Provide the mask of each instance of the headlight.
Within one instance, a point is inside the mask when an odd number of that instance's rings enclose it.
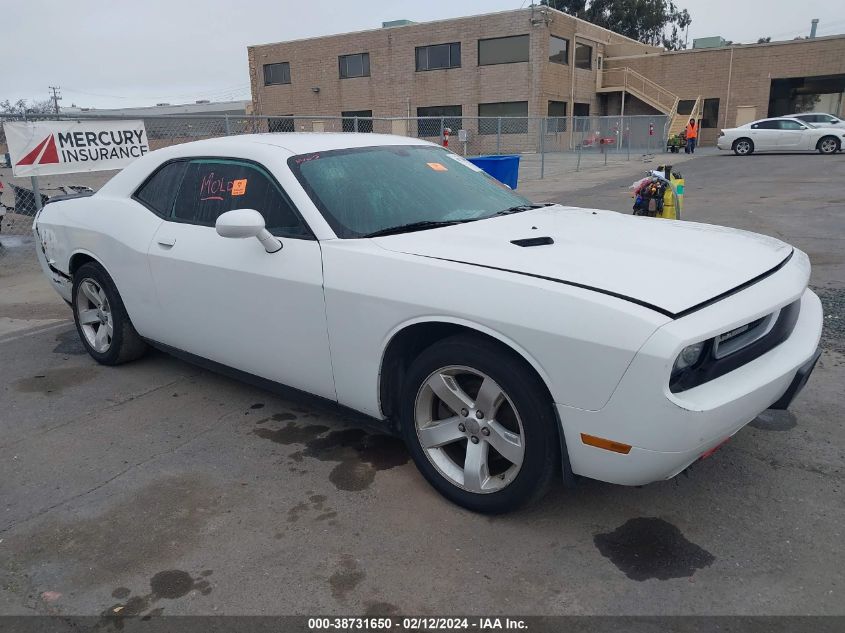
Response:
[[[678,356],[674,364],[672,373],[674,374],[696,364],[701,357],[705,346],[705,341],[700,342],[689,345],[682,350]]]

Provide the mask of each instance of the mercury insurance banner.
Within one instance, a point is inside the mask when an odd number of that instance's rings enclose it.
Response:
[[[15,177],[34,176],[120,169],[149,151],[149,147],[143,120],[113,121],[63,121],[7,122],[3,124]]]

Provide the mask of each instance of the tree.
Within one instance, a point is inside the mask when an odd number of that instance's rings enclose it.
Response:
[[[757,42],[758,44],[763,43],[768,43],[771,41],[771,37],[769,36],[765,37],[762,37],[758,38]]]
[[[26,109],[26,104],[25,100],[21,99],[12,104],[9,99],[0,102],[0,114],[11,115],[21,115],[25,113]]]
[[[664,47],[670,50],[677,50],[687,47],[682,35],[691,23],[691,17],[686,9],[679,10],[673,0],[541,0],[542,4],[647,44]]]
[[[6,99],[0,103],[0,114],[21,116],[28,114],[45,114],[54,113],[53,101],[49,100],[36,101],[28,102],[24,99],[20,99],[13,103]]]

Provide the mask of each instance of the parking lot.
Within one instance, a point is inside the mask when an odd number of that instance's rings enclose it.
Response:
[[[712,457],[672,480],[632,489],[582,479],[574,490],[557,486],[541,503],[500,518],[476,515],[445,502],[418,474],[400,441],[377,433],[335,409],[257,389],[153,351],[140,361],[116,368],[100,367],[83,351],[67,308],[41,277],[31,244],[9,245],[0,266],[0,434],[0,614],[432,614],[845,615],[843,589],[845,401],[845,157],[789,154],[739,157],[706,153],[678,166],[687,182],[685,219],[753,230],[789,241],[809,254],[814,266],[811,283],[825,303],[824,353],[809,384],[788,412],[765,412]],[[527,183],[521,190],[534,199],[630,212],[629,184],[650,166],[632,161],[629,166]]]

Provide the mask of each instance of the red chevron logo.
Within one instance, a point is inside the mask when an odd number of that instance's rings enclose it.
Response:
[[[31,151],[19,161],[17,163],[18,166],[23,165],[48,164],[55,163],[60,163],[54,137],[51,133]]]

